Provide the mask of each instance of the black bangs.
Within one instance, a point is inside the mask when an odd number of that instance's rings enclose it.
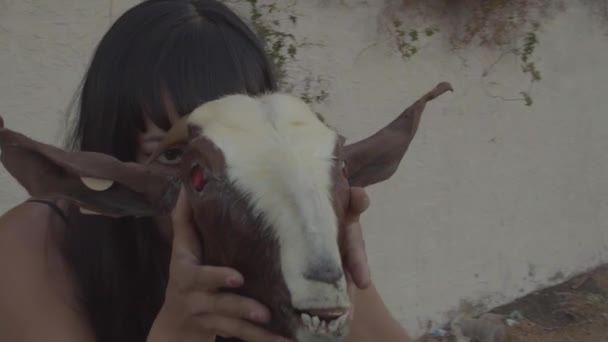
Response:
[[[236,93],[244,93],[255,95],[274,89],[273,85],[264,73],[265,65],[262,52],[251,48],[251,44],[246,37],[229,27],[218,25],[210,19],[203,19],[192,23],[176,32],[164,48],[165,52],[155,72],[157,76],[155,83],[158,88],[163,89],[177,112],[180,116],[190,113],[197,107],[206,102],[228,95]],[[164,114],[159,118],[152,114],[150,118],[161,128],[168,129],[168,122],[163,121],[168,117],[161,109],[165,105],[162,101],[156,103],[156,110]]]
[[[255,95],[275,90],[276,86],[269,61],[265,54],[261,43],[242,21],[222,4],[215,1],[203,1],[157,0],[142,3],[124,14],[113,26],[101,42],[91,65],[82,92],[80,117],[72,142],[74,148],[111,154],[124,161],[132,161],[136,157],[137,131],[145,131],[144,118],[148,118],[156,125],[166,131],[170,128],[167,104],[171,105],[181,116],[189,113],[202,104],[229,94],[240,93]]]

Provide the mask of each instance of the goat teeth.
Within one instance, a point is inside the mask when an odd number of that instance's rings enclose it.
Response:
[[[341,321],[342,316],[337,319],[333,320],[332,322],[328,324],[328,328],[329,332],[336,332],[341,324],[340,319]]]
[[[319,329],[320,332],[327,332],[327,325],[326,321],[321,321],[321,323]]]
[[[317,316],[313,316],[315,317],[312,317],[312,329],[314,330],[318,330],[320,324],[320,320]]]
[[[318,316],[314,316],[306,313],[301,313],[300,316],[303,327],[309,331],[313,333],[317,333],[323,335],[342,334],[345,328],[345,325],[350,316],[350,313],[345,313],[334,319],[323,319]]]
[[[302,320],[304,325],[308,328],[310,328],[312,323],[312,320],[310,315],[304,313],[304,314],[301,315]]]
[[[350,315],[349,314],[345,314],[341,316],[336,320],[337,328],[338,329],[343,329],[347,320]]]

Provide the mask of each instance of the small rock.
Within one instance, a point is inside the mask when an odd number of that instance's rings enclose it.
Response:
[[[449,335],[449,334],[446,330],[442,329],[433,329],[430,334],[435,337],[445,337]]]
[[[509,318],[520,321],[524,320],[524,316],[523,315],[520,311],[516,310],[509,314]]]
[[[508,341],[507,329],[502,316],[495,314],[486,314],[477,319],[469,318],[468,319],[462,318],[454,321],[451,326],[454,334],[457,338],[457,341],[467,341],[490,342],[504,342]]]

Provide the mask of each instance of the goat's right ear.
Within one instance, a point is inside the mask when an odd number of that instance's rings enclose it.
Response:
[[[452,86],[446,82],[442,82],[401,113],[395,120],[374,134],[362,140],[344,147],[345,161],[349,171],[349,182],[351,186],[365,187],[386,180],[394,174],[398,167],[417,131],[421,116],[427,103],[448,91],[453,91]]]
[[[161,169],[154,169],[146,165],[122,162],[108,155],[91,152],[68,152],[55,147],[37,142],[21,134],[2,128],[2,120],[0,117],[0,145],[1,153],[0,160],[9,173],[34,197],[52,199],[68,199],[87,211],[113,217],[130,216],[154,216],[169,213],[174,205],[181,185],[175,176]]]

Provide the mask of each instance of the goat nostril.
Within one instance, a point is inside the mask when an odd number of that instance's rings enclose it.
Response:
[[[315,281],[333,285],[337,283],[343,277],[343,273],[342,269],[336,266],[335,264],[327,262],[323,262],[312,265],[304,272],[304,278],[313,281]]]

